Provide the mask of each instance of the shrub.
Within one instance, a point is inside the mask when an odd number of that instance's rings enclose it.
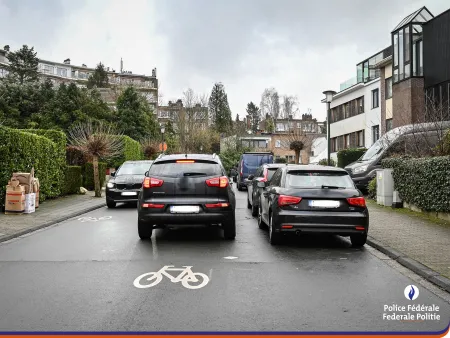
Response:
[[[93,164],[91,163],[86,163],[83,167],[83,187],[91,191],[95,189],[94,181],[94,177]],[[101,162],[100,161],[98,165],[99,167],[100,185],[102,188],[104,184],[106,179],[106,173],[107,163]]]
[[[324,159],[320,160],[318,164],[320,165],[327,166],[328,164],[328,163],[327,159]],[[330,159],[330,165],[335,167],[336,166],[336,162],[331,158]]]
[[[426,158],[414,158],[407,156],[383,159],[382,163],[382,168],[392,168],[395,188],[399,193],[403,201],[412,204],[425,211],[444,212],[450,212],[450,181],[449,177],[450,160],[450,156],[445,156]]]
[[[358,160],[367,150],[366,148],[348,148],[350,149],[345,149],[338,152],[337,155],[338,162],[337,165],[338,167],[343,168],[349,164],[350,164]]]
[[[276,158],[274,162],[277,163],[287,163],[287,159],[285,158],[283,158],[279,157],[281,158]]]
[[[116,168],[123,164],[125,161],[138,160],[144,160],[144,155],[142,147],[140,143],[127,136],[119,136],[123,142],[123,147],[122,154],[107,163],[107,166]]]
[[[31,168],[34,167],[35,175],[40,180],[40,201],[44,201],[47,198],[53,198],[61,195],[61,183],[58,179],[61,170],[59,157],[61,154],[56,144],[48,138],[20,130],[3,127],[0,126],[0,157],[1,161],[0,170],[0,200],[3,205],[5,187],[13,172],[30,172]]]
[[[63,189],[63,193],[64,195],[71,194],[76,194],[80,191],[79,190],[82,185],[82,167],[80,166],[68,166],[66,167],[65,176],[65,183]]]
[[[368,187],[368,198],[376,200],[377,198],[377,178],[375,177],[369,182]]]

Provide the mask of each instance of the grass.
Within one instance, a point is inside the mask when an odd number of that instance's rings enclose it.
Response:
[[[365,195],[367,205],[371,207],[376,207],[387,211],[394,212],[402,214],[419,219],[426,221],[428,221],[441,226],[448,227],[450,228],[450,222],[447,221],[436,217],[434,217],[424,213],[414,211],[407,208],[393,208],[377,204],[375,200],[370,199],[366,196]]]

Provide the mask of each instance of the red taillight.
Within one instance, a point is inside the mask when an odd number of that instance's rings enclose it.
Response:
[[[291,225],[282,225],[281,228],[284,229],[291,229],[294,227]]]
[[[278,206],[282,206],[293,205],[300,203],[302,199],[301,197],[297,197],[291,196],[280,195],[278,199]]]
[[[364,207],[366,206],[366,203],[364,197],[353,197],[351,198],[347,198],[347,202],[351,205],[353,206]]]
[[[153,208],[160,209],[164,208],[164,204],[155,204],[149,203],[145,203],[141,206],[144,208]]]
[[[206,180],[206,184],[210,187],[214,187],[225,188],[228,186],[229,182],[227,177],[225,176],[221,176],[223,177],[218,177]]]
[[[163,185],[164,181],[159,179],[149,177],[145,177],[144,181],[143,182],[143,186],[144,188],[148,188],[159,187]]]
[[[355,229],[358,230],[365,230],[365,227],[361,226],[356,226]]]
[[[242,159],[241,164],[241,169],[240,174],[242,178],[243,175],[243,170],[244,162]]]
[[[229,207],[229,203],[218,203],[214,204],[205,204],[206,208],[224,208]]]

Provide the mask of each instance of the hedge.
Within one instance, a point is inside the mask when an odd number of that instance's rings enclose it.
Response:
[[[123,164],[125,161],[140,160],[144,160],[144,153],[142,147],[140,143],[127,136],[120,136],[123,142],[123,150],[121,154],[107,163],[108,166],[116,168]]]
[[[68,166],[66,167],[65,176],[65,180],[63,188],[63,193],[64,195],[73,194],[77,194],[83,182],[82,175],[82,167],[80,166]]]
[[[358,160],[367,150],[366,148],[348,148],[350,149],[346,149],[338,151],[337,156],[338,163],[337,164],[338,167],[343,168],[349,164],[350,164]]]
[[[60,153],[56,144],[48,138],[16,129],[12,129],[5,127],[0,127],[0,157],[1,161],[0,170],[0,200],[3,206],[5,187],[14,172],[30,172],[31,168],[34,167],[35,173],[35,177],[39,178],[40,184],[40,201],[44,201],[45,199],[59,196],[61,192],[60,182],[54,178],[59,177],[61,168],[59,159]]]
[[[399,193],[402,200],[419,208],[424,211],[445,212],[450,212],[450,177],[449,173],[450,163],[450,156],[445,156],[426,158],[412,158],[408,156],[393,158],[389,158],[382,160],[382,168],[392,168],[395,188]]]
[[[57,130],[33,129],[20,129],[21,131],[28,132],[45,137],[51,140],[56,144],[57,148],[58,156],[56,160],[59,164],[60,169],[58,173],[55,173],[55,177],[51,178],[57,181],[57,185],[61,188],[60,192],[62,193],[64,188],[65,183],[66,161],[66,152],[67,138],[65,133]]]
[[[369,182],[368,187],[368,197],[371,199],[376,200],[377,198],[377,177],[375,177]]]
[[[83,187],[91,191],[95,189],[94,181],[94,177],[93,164],[91,163],[86,163],[83,167]],[[106,173],[107,163],[101,162],[99,162],[100,185],[102,188],[104,184],[106,179]]]
[[[320,165],[327,166],[328,166],[328,160],[326,159],[321,159],[318,164]],[[336,166],[336,162],[331,158],[330,159],[330,166],[336,167],[334,166]]]

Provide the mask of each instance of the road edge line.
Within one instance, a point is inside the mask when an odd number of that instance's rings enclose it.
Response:
[[[370,236],[368,236],[367,240],[367,244],[388,256],[393,260],[417,274],[424,278],[428,281],[439,287],[450,294],[450,279],[443,276],[439,273],[417,261],[413,259],[399,251],[381,242]]]
[[[96,206],[91,207],[78,211],[72,213],[63,217],[57,219],[34,227],[19,231],[19,232],[10,235],[2,236],[0,239],[0,243],[5,242],[18,237],[43,229],[62,222],[67,220],[81,215],[101,208],[106,206],[106,202],[105,204],[101,204]]]

